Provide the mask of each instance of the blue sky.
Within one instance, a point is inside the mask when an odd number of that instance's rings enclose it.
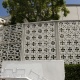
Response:
[[[6,11],[7,10],[3,8],[2,5],[3,0],[0,0],[0,16],[8,16],[8,15]],[[66,0],[66,3],[69,4],[80,4],[80,0]]]

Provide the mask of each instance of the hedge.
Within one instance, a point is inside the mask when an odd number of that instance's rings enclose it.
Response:
[[[65,80],[80,80],[80,64],[71,64],[69,65],[65,65]]]

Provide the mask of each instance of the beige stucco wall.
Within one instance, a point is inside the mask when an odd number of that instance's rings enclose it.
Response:
[[[67,7],[70,12],[67,17],[64,17],[62,12],[60,12],[61,17],[60,20],[80,20],[80,6],[67,6]]]

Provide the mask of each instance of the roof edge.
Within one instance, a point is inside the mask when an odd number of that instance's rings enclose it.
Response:
[[[80,6],[80,4],[66,4],[66,6]]]

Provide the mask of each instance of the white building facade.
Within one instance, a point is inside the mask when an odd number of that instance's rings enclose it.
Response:
[[[64,17],[62,14],[64,13],[60,12],[61,17],[60,20],[80,20],[80,4],[68,4],[66,5],[68,9],[70,12],[67,17]]]

